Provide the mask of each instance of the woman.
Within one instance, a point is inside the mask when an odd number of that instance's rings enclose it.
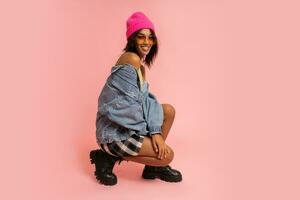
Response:
[[[105,185],[113,185],[117,183],[117,176],[112,172],[115,162],[125,160],[145,164],[142,177],[146,179],[152,179],[159,178],[162,180],[170,182],[178,182],[182,180],[182,176],[180,172],[171,168],[168,164],[173,160],[174,152],[165,142],[175,117],[175,111],[174,107],[168,104],[159,104],[155,96],[149,92],[149,85],[145,79],[145,72],[144,65],[151,66],[158,50],[158,45],[153,23],[141,12],[135,12],[127,19],[127,45],[123,50],[124,52],[112,68],[110,76],[108,77],[99,97],[98,102],[98,109],[96,123],[96,129],[97,142],[100,146],[100,150],[94,150],[90,152],[91,163],[95,165],[96,170],[95,175],[98,181]]]

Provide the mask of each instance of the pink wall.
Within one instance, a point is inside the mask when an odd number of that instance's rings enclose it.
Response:
[[[298,1],[248,1],[195,1],[147,0],[108,1],[92,0],[38,1],[0,2],[1,85],[1,133],[1,193],[2,199],[105,199],[120,199],[122,194],[127,199],[185,199],[234,200],[273,199],[299,199],[298,187],[300,178],[299,169],[299,121],[300,117],[299,72],[300,35],[299,24],[300,14]],[[93,176],[93,166],[89,164],[88,152],[97,147],[95,139],[95,121],[98,95],[110,70],[125,44],[125,20],[134,11],[143,11],[155,24],[160,43],[160,51],[154,66],[147,74],[151,90],[162,103],[171,103],[176,109],[177,115],[167,142],[175,151],[175,158],[171,166],[182,171],[185,180],[177,185],[158,181],[144,181],[140,178],[142,165],[131,163],[123,163],[115,169],[120,181],[117,186],[108,188],[97,184]]]

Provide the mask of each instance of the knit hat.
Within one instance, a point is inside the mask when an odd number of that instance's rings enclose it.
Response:
[[[148,28],[155,32],[153,23],[151,22],[147,16],[145,16],[145,14],[141,12],[135,12],[128,18],[126,23],[127,27],[126,35],[127,39],[135,32],[141,29]]]

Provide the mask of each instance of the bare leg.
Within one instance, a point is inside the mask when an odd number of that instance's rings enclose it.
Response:
[[[172,126],[173,122],[175,118],[175,109],[172,105],[168,104],[162,104],[164,115],[164,119],[162,127],[162,136],[165,141],[167,137]]]
[[[173,151],[168,145],[170,152],[167,156],[167,158],[161,160],[157,158],[157,153],[154,151],[151,139],[152,138],[146,137],[145,138],[139,154],[138,156],[130,156],[124,157],[125,160],[129,160],[131,161],[140,163],[153,166],[164,166],[168,165],[173,159],[174,155]],[[173,123],[175,116],[175,111],[174,107],[169,104],[162,104],[163,109],[164,113],[164,119],[162,127],[162,136],[165,141],[167,137]]]
[[[170,154],[167,154],[167,158],[163,159],[158,159],[157,157],[157,153],[155,152],[153,147],[151,138],[147,137],[145,137],[140,151],[138,156],[127,156],[123,158],[126,160],[131,161],[148,165],[157,166],[165,166],[169,164],[173,159],[174,155],[173,150],[169,147]]]

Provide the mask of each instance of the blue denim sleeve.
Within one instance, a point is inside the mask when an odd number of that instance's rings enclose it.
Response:
[[[138,131],[147,132],[146,128],[147,124],[144,118],[143,114],[142,101],[140,100],[139,89],[137,83],[135,82],[136,76],[135,72],[129,70],[133,70],[128,67],[120,67],[120,68],[110,75],[110,76],[107,80],[105,85],[99,97],[98,102],[98,109],[102,115],[106,116],[111,120],[120,125],[129,129]]]
[[[161,129],[163,122],[163,112],[162,105],[158,102],[156,98],[153,94],[149,92],[145,102],[144,104],[145,108],[144,107],[146,121],[147,121],[147,126],[150,133],[150,135],[152,135],[156,133],[161,133]]]

